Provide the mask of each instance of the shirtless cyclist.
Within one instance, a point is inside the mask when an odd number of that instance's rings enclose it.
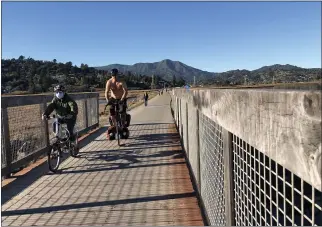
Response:
[[[110,101],[117,100],[123,102],[123,107],[122,109],[126,110],[126,99],[128,92],[128,90],[126,84],[121,82],[117,80],[118,70],[114,68],[114,69],[111,70],[111,75],[112,77],[107,81],[106,86],[105,92],[105,96],[107,103],[110,103]],[[110,114],[112,119],[113,125],[114,126],[116,126],[117,125],[116,120],[115,106],[113,105],[111,105],[110,110]],[[109,98],[109,93],[111,90],[111,95]]]

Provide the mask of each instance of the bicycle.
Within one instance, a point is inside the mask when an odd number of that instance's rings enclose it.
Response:
[[[52,117],[48,116],[47,120],[52,119],[54,119],[53,126],[53,132],[55,136],[52,138],[52,142],[50,144],[50,148],[47,154],[48,158],[48,162],[49,170],[54,173],[58,170],[63,153],[69,153],[73,157],[77,157],[78,153],[79,153],[78,140],[78,129],[74,134],[75,138],[76,138],[74,143],[73,144],[70,140],[70,132],[69,132],[65,123],[65,120],[70,119],[66,117],[62,117],[53,115]],[[54,159],[57,158],[56,162]]]
[[[116,132],[115,135],[118,141],[118,145],[121,146],[120,143],[120,138],[122,138],[127,139],[129,136],[129,132],[128,127],[130,123],[130,119],[131,119],[130,115],[128,114],[124,111],[120,111],[121,108],[123,110],[123,102],[119,100],[112,100],[107,103],[104,109],[104,113],[107,107],[107,106],[112,105],[115,109],[117,126],[114,128],[116,128]],[[109,133],[109,139],[112,140],[116,138],[113,135],[113,133]],[[112,119],[110,115],[109,120],[109,122],[112,127],[113,124]],[[121,131],[118,130],[120,129]]]

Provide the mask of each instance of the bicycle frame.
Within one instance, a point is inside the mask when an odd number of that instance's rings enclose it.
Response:
[[[117,103],[116,108],[115,106],[116,112],[115,110],[116,114],[116,121],[119,127],[123,127],[123,123],[122,119],[123,121],[122,117],[122,113],[120,113],[119,109],[119,105],[121,104]]]
[[[120,101],[116,100],[112,103],[112,105],[115,111],[116,125],[114,125],[112,120],[111,117],[109,118],[111,126],[113,125],[116,126],[116,135],[115,135],[117,139],[118,143],[119,147],[120,145],[120,138],[121,136],[119,131],[120,129],[123,134],[124,126],[124,120],[126,120],[122,118],[123,114],[126,116],[126,114],[120,112],[120,105],[121,105]],[[109,104],[108,103],[105,107],[104,111],[105,113],[106,108]]]
[[[122,119],[122,114],[126,115],[124,114],[126,113],[120,113],[119,108],[120,103],[118,102],[114,102],[116,103],[113,103],[115,111],[115,113],[116,121],[119,127],[123,127],[124,123],[123,125],[124,122],[122,121],[125,119]],[[108,105],[106,105],[104,111],[105,112]]]
[[[55,118],[54,122],[55,128],[54,135],[55,133],[56,138],[62,138],[62,124],[59,123],[58,118]]]
[[[49,117],[49,119],[54,119],[53,124],[53,132],[55,136],[55,139],[49,144],[53,147],[48,151],[48,157],[49,169],[54,172],[56,172],[59,166],[60,162],[60,158],[61,158],[63,153],[65,153],[70,152],[71,156],[76,157],[79,151],[79,149],[77,145],[78,143],[77,142],[78,132],[76,132],[76,144],[72,144],[70,140],[70,133],[68,130],[67,126],[65,126],[65,122],[64,121],[60,122],[60,118],[53,115],[53,117]],[[52,153],[53,149],[58,151],[58,160],[55,167],[52,167],[50,163]]]
[[[53,117],[54,119],[54,130],[55,138],[60,139],[58,140],[62,140],[64,137],[65,136],[69,136],[67,135],[66,134],[70,134],[70,133],[65,125],[64,127],[63,124],[59,122],[59,118],[57,117]],[[65,130],[65,134],[64,136],[63,134],[63,130]]]

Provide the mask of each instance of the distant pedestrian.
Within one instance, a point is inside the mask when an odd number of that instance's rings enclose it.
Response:
[[[147,106],[148,102],[148,94],[149,93],[145,92],[144,97],[145,106]]]

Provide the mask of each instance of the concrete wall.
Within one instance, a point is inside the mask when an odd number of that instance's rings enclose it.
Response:
[[[321,141],[321,95],[320,91],[263,90],[253,89],[241,90],[223,89],[201,90],[193,90],[187,91],[183,89],[175,89],[171,91],[172,97],[183,100],[182,107],[182,112],[185,111],[185,103],[188,102],[189,107],[189,111],[193,111],[198,110],[227,130],[245,141],[316,188],[322,192],[322,186],[321,182],[322,174]],[[182,113],[182,117],[186,117],[185,113]],[[190,125],[195,127],[195,122]]]

